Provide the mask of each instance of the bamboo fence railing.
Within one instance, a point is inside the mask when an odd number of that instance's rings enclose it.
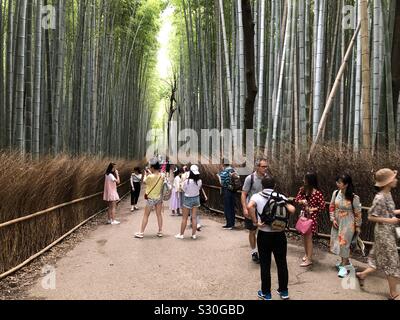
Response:
[[[208,198],[208,201],[205,207],[211,211],[223,214],[223,205],[222,196],[220,193],[221,187],[209,185],[203,185]],[[362,207],[362,216],[363,222],[361,230],[361,238],[366,245],[372,245],[374,240],[373,236],[374,224],[368,221],[368,213],[369,207]],[[318,221],[319,231],[318,236],[321,238],[330,239],[330,235],[331,225],[329,218],[328,209],[325,213],[320,215]],[[242,214],[240,199],[240,191],[238,191],[235,201],[235,208],[236,218],[245,220]],[[297,232],[295,228],[295,224],[298,218],[299,211],[298,213],[296,209],[296,214],[291,216],[289,223],[289,231]],[[326,202],[327,210],[329,206],[329,202]]]
[[[105,203],[102,199],[103,191],[95,194],[77,199],[25,216],[5,222],[0,224],[0,280],[15,272],[57,244],[80,227],[107,209]],[[130,192],[128,180],[117,187],[124,196],[120,198],[122,199]]]

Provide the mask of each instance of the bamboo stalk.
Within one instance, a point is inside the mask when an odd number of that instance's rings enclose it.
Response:
[[[370,55],[369,51],[368,14],[368,0],[360,0],[361,31],[362,60],[362,91],[363,127],[363,148],[368,151],[371,151],[371,127],[370,120],[371,122],[370,101]]]
[[[318,142],[322,135],[322,132],[326,124],[327,117],[331,109],[334,98],[340,85],[340,82],[345,70],[355,42],[357,36],[361,28],[361,24],[360,22],[351,40],[342,64],[340,68],[334,84],[326,104],[323,114],[319,123],[318,130],[316,137],[311,147],[308,157],[310,160],[313,153]]]

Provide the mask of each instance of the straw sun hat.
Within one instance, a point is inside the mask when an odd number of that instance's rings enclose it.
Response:
[[[398,172],[395,170],[393,170],[385,168],[378,171],[375,175],[375,186],[378,187],[384,187],[391,183],[396,177]]]

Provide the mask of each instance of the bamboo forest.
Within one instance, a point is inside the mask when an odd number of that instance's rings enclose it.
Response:
[[[0,205],[0,299],[41,299],[230,300],[289,298],[288,277],[293,299],[399,300],[400,244],[400,192],[394,192],[400,170],[400,0],[0,0]],[[273,288],[271,292],[271,251],[274,255],[278,273],[272,270]],[[364,287],[364,280],[377,269],[379,273]],[[166,312],[164,304],[155,314]]]
[[[3,149],[10,148],[35,156],[60,153],[112,155],[133,158],[144,156],[146,131],[157,125],[166,128],[166,122],[177,121],[179,128],[189,128],[198,131],[207,128],[255,129],[255,146],[277,155],[289,146],[291,152],[308,153],[313,143],[336,142],[339,148],[347,147],[355,151],[399,150],[400,141],[400,111],[399,104],[400,70],[397,61],[400,51],[400,9],[396,1],[384,0],[364,1],[290,0],[264,1],[190,0],[174,1],[94,0],[71,1],[59,0],[0,0],[0,118],[1,122],[0,145]],[[157,53],[160,47],[158,36],[167,8],[170,12],[171,30],[166,48],[168,58],[162,61],[170,67],[163,77],[157,73]]]

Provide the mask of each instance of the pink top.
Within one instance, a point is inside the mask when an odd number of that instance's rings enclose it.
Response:
[[[105,175],[104,191],[103,200],[109,202],[116,201],[120,200],[117,190],[117,184],[116,182],[117,180],[113,174],[108,174],[110,175]]]

